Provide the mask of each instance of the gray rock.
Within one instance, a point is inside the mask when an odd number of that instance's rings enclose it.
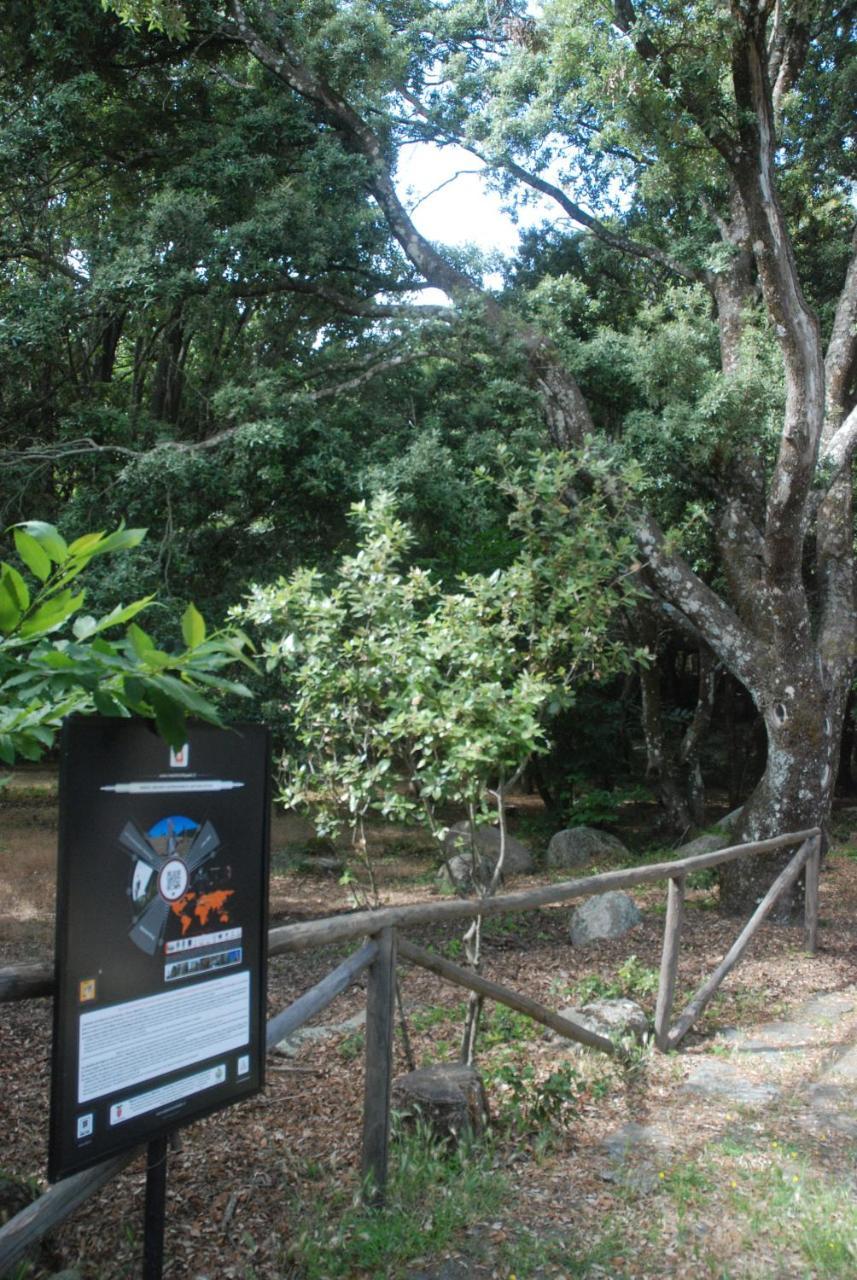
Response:
[[[364,1009],[341,1023],[302,1027],[276,1045],[273,1052],[286,1057],[295,1057],[305,1042],[322,1042],[340,1035],[344,1035],[362,1030],[366,1021],[366,1010]]]
[[[731,841],[729,834],[725,832],[714,832],[702,834],[676,850],[676,857],[687,858],[718,851],[729,846]]]
[[[855,1007],[855,999],[851,990],[847,992],[833,992],[813,997],[804,1004],[799,1011],[799,1015],[807,1020],[821,1024],[829,1024],[841,1017],[853,1011]]]
[[[720,1039],[731,1045],[736,1053],[761,1054],[792,1053],[802,1051],[813,1044],[813,1028],[804,1022],[780,1021],[759,1025],[750,1032],[728,1027],[720,1032]]]
[[[459,854],[449,859],[442,865],[437,874],[438,883],[442,888],[459,890],[465,893],[469,892],[477,885],[484,887],[490,883],[493,867],[487,859],[478,859],[474,870],[472,855]]]
[[[613,854],[628,855],[628,850],[617,837],[593,828],[581,826],[560,831],[552,837],[547,850],[547,866],[557,868],[571,868],[584,865],[597,858]]]
[[[476,853],[476,865],[474,871],[474,860],[468,825],[465,821],[455,824],[448,832],[444,842],[447,859],[439,873],[439,879],[457,889],[469,890],[475,882],[484,885],[489,882],[500,854],[500,831],[493,827],[480,827],[476,829],[473,842]],[[532,852],[521,842],[507,834],[503,870],[504,876],[532,873],[535,865]]]
[[[621,891],[612,891],[590,898],[572,912],[570,920],[570,935],[572,944],[581,945],[596,939],[621,937],[642,920],[640,912],[629,895]]]
[[[844,1052],[824,1074],[822,1081],[848,1085],[857,1085],[857,1047],[851,1047]]]
[[[392,1097],[393,1106],[405,1123],[421,1120],[429,1126],[436,1137],[457,1142],[463,1135],[480,1136],[489,1123],[487,1099],[480,1075],[474,1067],[458,1063],[438,1063],[411,1072],[396,1079],[393,1084]]]
[[[734,1065],[726,1062],[701,1062],[693,1068],[683,1087],[685,1091],[702,1094],[706,1096],[725,1099],[737,1106],[760,1106],[771,1102],[780,1096],[780,1090],[770,1083],[753,1081],[742,1075]]]
[[[669,1154],[673,1146],[672,1137],[659,1125],[641,1125],[634,1122],[629,1122],[609,1135],[602,1141],[601,1146],[612,1159],[623,1160],[629,1155],[641,1150],[647,1154]]]
[[[744,806],[742,805],[733,810],[722,818],[717,823],[717,828],[723,830],[731,835],[737,828],[744,811]]]
[[[634,1001],[622,998],[596,1000],[579,1007],[572,1006],[559,1010],[560,1015],[580,1024],[592,1031],[608,1037],[632,1035],[641,1042],[647,1034],[649,1029],[647,1017],[642,1008]],[[553,1038],[567,1042],[557,1032]]]

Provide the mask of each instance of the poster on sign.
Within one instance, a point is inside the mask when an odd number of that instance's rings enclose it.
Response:
[[[258,726],[191,726],[186,745],[171,750],[146,722],[94,717],[68,720],[62,738],[54,1027],[49,1176],[54,1181],[260,1091],[264,1079],[266,950],[270,752],[267,731]]]

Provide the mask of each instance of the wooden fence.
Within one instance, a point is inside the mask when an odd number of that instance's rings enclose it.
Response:
[[[266,1039],[269,1050],[323,1010],[364,972],[368,973],[362,1170],[376,1203],[383,1203],[387,1174],[393,1054],[395,973],[398,959],[425,968],[445,980],[516,1010],[572,1040],[621,1058],[623,1051],[615,1042],[507,988],[425,950],[400,937],[400,931],[412,926],[536,909],[609,891],[665,880],[669,881],[663,948],[655,1018],[655,1044],[662,1050],[675,1049],[743,954],[764,919],[805,868],[805,946],[809,955],[817,952],[818,884],[822,832],[812,829],[679,860],[608,872],[562,883],[480,899],[462,899],[349,913],[269,930],[268,954],[273,956],[363,938],[362,945],[313,988],[268,1021]],[[705,980],[673,1023],[672,1016],[687,877],[694,872],[793,846],[799,846],[711,976]],[[55,1228],[145,1149],[139,1147],[58,1182],[0,1228],[0,1278],[47,1233]],[[54,995],[53,965],[22,965],[0,970],[0,1002]]]

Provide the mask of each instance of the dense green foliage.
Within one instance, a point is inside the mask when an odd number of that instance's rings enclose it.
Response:
[[[303,569],[271,586],[255,588],[239,616],[261,628],[269,668],[283,672],[285,700],[298,743],[284,758],[286,805],[311,808],[323,833],[349,827],[358,852],[366,853],[365,820],[426,821],[433,835],[442,839],[439,810],[456,804],[472,814],[483,813],[489,789],[502,790],[547,743],[548,719],[573,701],[578,682],[605,677],[631,665],[632,657],[615,625],[616,612],[633,602],[630,541],[596,485],[570,518],[565,496],[581,463],[557,455],[539,458],[529,470],[512,472],[505,481],[516,502],[511,524],[518,551],[508,567],[488,575],[467,574],[450,592],[427,570],[405,564],[414,539],[388,494],[352,509],[359,536],[357,551],[343,559],[330,582],[315,569]],[[591,458],[586,465],[590,479],[598,468]]]
[[[119,529],[109,534],[94,531],[68,543],[55,527],[42,521],[29,521],[14,528],[14,545],[27,577],[11,563],[0,562],[0,760],[11,765],[18,758],[37,760],[51,747],[63,719],[70,714],[95,711],[111,716],[139,715],[154,719],[162,736],[175,747],[186,741],[188,715],[221,723],[211,692],[244,695],[248,690],[223,674],[224,669],[246,658],[246,639],[235,629],[207,637],[205,621],[193,604],[187,606],[180,624],[185,648],[173,653],[163,652],[134,618],[153,604],[151,596],[116,606],[101,618],[82,612],[87,597],[78,580],[96,558],[130,550],[144,541],[145,529]],[[123,640],[108,639],[107,633],[130,623]]]
[[[606,440],[619,478],[633,460],[640,513],[664,534],[659,564],[643,555],[642,579],[660,611],[652,639],[633,621],[627,643],[657,653],[667,703],[660,754],[648,725],[649,762],[684,752],[695,698],[667,686],[671,657],[685,645],[684,668],[704,668],[711,651],[758,708],[777,703],[772,674],[741,665],[749,644],[725,640],[707,590],[713,590],[736,628],[760,629],[759,590],[738,580],[776,564],[772,593],[798,581],[809,626],[830,617],[821,595],[843,553],[806,537],[833,472],[825,462],[798,480],[804,509],[789,516],[788,572],[761,542],[775,536],[784,425],[810,375],[792,358],[818,317],[823,342],[845,334],[828,370],[827,440],[854,404],[852,245],[854,6],[807,0],[744,4],[551,0],[532,10],[517,0],[293,5],[285,0],[49,0],[35,7],[15,0],[0,14],[0,146],[5,168],[0,190],[0,451],[8,522],[36,510],[75,533],[122,517],[155,533],[114,576],[93,572],[92,599],[107,612],[116,592],[196,599],[208,616],[222,616],[250,581],[270,582],[304,563],[327,573],[353,545],[349,506],[390,490],[416,538],[408,554],[451,592],[459,575],[506,570],[520,550],[507,528],[508,498],[472,478],[503,444],[519,462],[539,444]],[[536,193],[551,201],[556,215],[528,234],[493,295],[481,287],[490,263],[475,249],[440,250],[418,234],[394,186],[400,148],[422,141],[467,147],[513,213]],[[804,456],[821,457],[819,405],[786,431],[815,433]],[[767,59],[763,92],[755,93],[747,70],[758,53]],[[424,286],[445,290],[450,306],[415,306]],[[680,560],[692,574],[681,585],[659,570]],[[760,162],[768,214],[753,206]],[[772,605],[784,644],[796,630]],[[769,127],[777,134],[769,157],[759,140]],[[766,241],[766,216],[779,218],[777,235]]]

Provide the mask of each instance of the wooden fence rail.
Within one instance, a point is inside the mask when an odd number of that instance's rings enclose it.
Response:
[[[363,938],[363,945],[290,1006],[273,1016],[267,1024],[266,1041],[269,1050],[326,1008],[363,973],[368,971],[363,1152],[363,1173],[373,1204],[383,1204],[387,1170],[392,1073],[395,976],[397,957],[430,970],[443,979],[504,1004],[580,1043],[622,1057],[622,1050],[614,1042],[524,996],[420,948],[398,936],[402,928],[533,909],[667,879],[668,893],[662,960],[655,1018],[655,1042],[660,1049],[675,1049],[740,958],[772,908],[805,868],[805,932],[807,952],[816,954],[818,921],[818,883],[821,843],[819,827],[800,832],[683,859],[610,872],[486,899],[467,899],[354,912],[269,930],[268,954],[272,956]],[[687,876],[693,872],[798,844],[800,848],[781,872],[724,958],[670,1027],[677,973]],[[70,1217],[86,1200],[125,1168],[141,1149],[116,1156],[55,1185],[0,1228],[0,1276],[4,1275],[48,1232]],[[0,1002],[52,996],[55,984],[52,963],[11,966],[0,970]]]

